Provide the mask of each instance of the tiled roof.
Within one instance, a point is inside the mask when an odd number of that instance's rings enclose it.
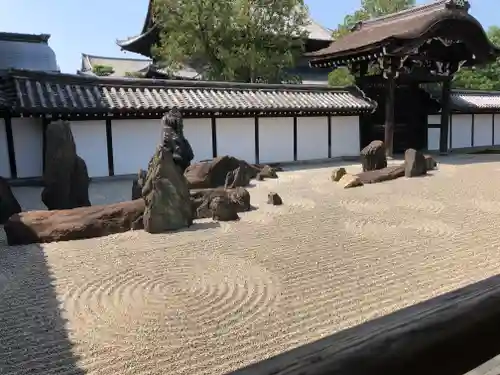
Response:
[[[462,111],[483,112],[487,112],[491,111],[498,112],[500,111],[500,92],[480,91],[454,90],[451,95],[451,102],[453,110]]]
[[[93,67],[100,65],[109,66],[113,68],[113,72],[110,76],[120,77],[124,77],[128,72],[132,73],[139,72],[147,70],[152,63],[152,59],[139,59],[123,58],[111,57],[97,56],[85,54],[82,53],[82,72],[92,71]]]
[[[241,84],[224,82],[174,81],[148,79],[114,78],[101,78],[63,74],[57,74],[23,71],[13,71],[4,79],[12,109],[17,112],[36,114],[60,113],[77,114],[120,113],[152,113],[165,111],[175,107],[188,112],[271,112],[275,113],[292,112],[309,112],[354,113],[372,111],[377,105],[355,88],[334,88],[300,85],[277,85]]]
[[[478,59],[487,61],[500,52],[487,39],[479,22],[468,13],[468,1],[463,7],[458,0],[439,0],[431,3],[415,7],[386,16],[367,21],[359,22],[351,32],[335,41],[326,48],[306,54],[312,58],[311,64],[323,64],[328,60],[336,60],[359,54],[370,54],[380,50],[384,47],[388,48],[387,53],[399,53],[401,48],[407,46],[414,48],[413,44],[407,42],[425,36],[429,37],[437,29],[437,25],[451,21],[458,27],[467,27],[467,33],[475,33],[473,51]],[[447,27],[452,27],[450,22]]]
[[[500,112],[500,91],[467,90],[455,89],[450,93],[450,99],[451,109],[456,112],[479,113],[485,113]],[[441,100],[439,91],[427,90],[433,99],[439,102]]]

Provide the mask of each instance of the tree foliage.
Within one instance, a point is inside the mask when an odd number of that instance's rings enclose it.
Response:
[[[96,65],[92,67],[92,72],[98,76],[108,76],[114,73],[114,69],[110,66],[106,65]]]
[[[333,38],[337,39],[349,33],[356,24],[363,21],[401,11],[406,9],[415,5],[415,0],[362,0],[360,9],[346,16],[343,23],[339,25],[333,33]],[[354,77],[349,72],[347,68],[338,68],[329,73],[329,84],[333,86],[341,86],[347,83],[351,85],[354,81]]]
[[[155,20],[160,30],[160,45],[153,47],[153,53],[164,69],[171,72],[179,69],[187,64],[203,68],[205,79],[252,82],[260,81],[279,82],[284,69],[293,66],[302,51],[303,39],[307,37],[304,27],[308,23],[307,8],[302,0],[156,0],[154,7]]]
[[[500,61],[498,58],[496,61],[483,67],[468,68],[464,68],[457,73],[453,82],[453,87],[457,88],[483,90],[500,90]],[[491,42],[497,46],[500,46],[500,28],[496,26],[492,26],[488,30],[487,34]]]

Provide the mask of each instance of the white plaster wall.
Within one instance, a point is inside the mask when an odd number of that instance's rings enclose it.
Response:
[[[294,160],[293,133],[293,118],[289,117],[271,117],[267,118],[259,118],[259,159],[260,163],[285,162],[289,162]]]
[[[328,157],[328,119],[325,115],[321,117],[297,117],[297,160],[305,160],[324,159]]]
[[[6,178],[11,178],[10,170],[8,150],[6,132],[4,119],[0,119],[0,176]]]
[[[43,135],[42,120],[39,118],[12,118],[12,128],[18,178],[40,177],[43,173]]]
[[[217,146],[217,155],[220,156],[229,155],[246,161],[250,163],[255,163],[255,118],[216,118]]]
[[[493,114],[474,114],[474,146],[488,146],[492,145],[492,120]]]
[[[430,151],[435,151],[439,150],[440,132],[440,128],[428,128],[428,145],[427,149]],[[441,115],[428,115],[428,125],[441,125]],[[448,136],[448,148],[451,149],[451,127],[449,127]],[[449,118],[449,123],[452,124],[452,119],[451,114]]]
[[[212,159],[213,155],[212,148],[212,139],[211,118],[198,118],[196,119],[183,119],[184,129],[184,134],[193,149],[194,155],[193,163],[202,160]]]
[[[428,150],[432,151],[436,151],[439,150],[440,130],[439,128],[428,128]]]
[[[161,141],[162,127],[159,119],[127,119],[125,120],[112,120],[113,153],[115,175],[136,174],[141,168],[145,170],[156,148]]]
[[[331,134],[331,157],[352,156],[358,156],[360,151],[359,116],[331,116],[331,125],[332,129]]]
[[[440,125],[441,123],[441,115],[428,115],[428,124],[431,125]]]
[[[494,145],[500,145],[500,114],[495,114],[494,117]]]
[[[452,114],[451,148],[453,149],[471,147],[472,121],[472,115],[468,114]]]
[[[71,122],[71,128],[75,142],[77,154],[86,162],[88,172],[90,177],[103,177],[109,175],[107,149],[106,126],[106,120],[99,120],[97,121],[75,121]]]

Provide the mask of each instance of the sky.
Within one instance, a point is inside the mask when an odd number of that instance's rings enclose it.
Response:
[[[125,39],[137,35],[141,32],[147,10],[148,0],[0,0],[0,31],[11,32],[41,34],[51,34],[49,44],[56,53],[58,63],[62,72],[74,74],[81,64],[81,54],[85,53],[93,55],[117,57],[142,58],[142,56],[127,52],[122,52],[116,44],[116,39]],[[324,26],[332,29],[342,22],[346,14],[350,13],[359,8],[360,0],[306,0],[312,18]],[[471,6],[470,12],[487,28],[492,25],[500,25],[500,17],[494,7],[500,0],[470,0]],[[425,0],[417,0],[418,4],[429,2]]]

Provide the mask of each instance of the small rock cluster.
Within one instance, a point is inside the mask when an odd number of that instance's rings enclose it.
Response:
[[[414,149],[410,149],[406,150],[404,163],[400,165],[388,166],[385,150],[385,146],[383,142],[378,140],[372,142],[361,151],[361,162],[363,172],[354,175],[349,173],[343,168],[337,168],[332,171],[331,180],[337,182],[345,188],[359,187],[365,184],[369,184],[392,180],[405,176],[410,178],[425,175],[427,171],[435,169],[437,164],[432,157]]]

